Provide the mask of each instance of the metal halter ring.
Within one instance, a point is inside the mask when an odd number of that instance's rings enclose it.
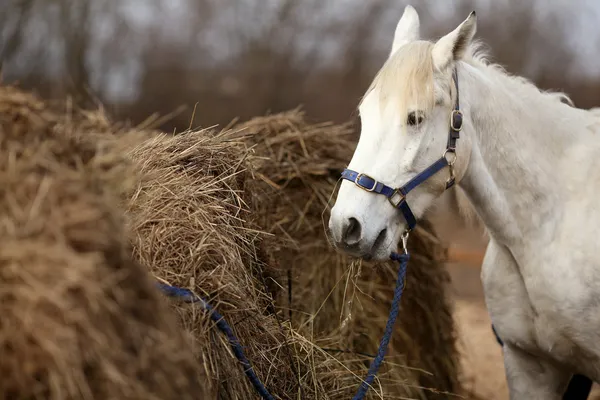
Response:
[[[405,196],[397,189],[395,189],[391,195],[387,198],[390,203],[391,204],[397,209],[400,204],[405,198]],[[394,202],[393,198],[395,197],[393,196],[400,196],[400,197],[397,202]]]
[[[455,163],[457,159],[457,157],[455,149],[449,148],[445,150],[442,157],[445,158],[449,166],[453,166]],[[447,154],[451,154],[454,156],[450,158],[448,158]]]

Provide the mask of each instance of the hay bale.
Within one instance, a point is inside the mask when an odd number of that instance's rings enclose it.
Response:
[[[133,148],[129,153],[139,167],[142,178],[133,193],[128,210],[136,258],[149,267],[159,279],[176,286],[192,289],[220,311],[233,328],[257,374],[272,394],[282,399],[303,399],[344,398],[343,394],[355,390],[361,378],[320,347],[327,338],[317,338],[289,327],[275,312],[271,291],[267,289],[264,278],[269,272],[265,262],[268,258],[264,233],[250,221],[251,211],[245,201],[253,184],[245,169],[249,162],[249,154],[244,149],[251,139],[234,130],[222,132],[201,130],[186,132],[175,136],[159,135]],[[204,366],[210,385],[210,398],[237,399],[255,399],[256,395],[230,349],[226,340],[197,306],[174,303],[177,311],[183,325],[196,337],[195,354]],[[333,389],[351,380],[353,386],[338,394]]]
[[[129,203],[128,213],[130,217],[136,258],[143,264],[148,266],[158,278],[171,284],[192,289],[207,300],[223,314],[241,341],[247,356],[266,385],[276,393],[292,393],[294,380],[290,363],[282,347],[285,341],[276,319],[268,309],[271,301],[260,281],[261,266],[256,255],[257,232],[249,229],[244,222],[246,211],[241,195],[245,178],[244,172],[245,154],[231,132],[193,131],[174,136],[158,135],[132,149],[130,155],[138,164],[142,178]],[[195,338],[195,354],[204,366],[209,382],[211,398],[238,399],[252,399],[256,397],[237,360],[233,357],[226,339],[197,307],[174,302],[173,306],[177,310],[183,324]]]
[[[270,240],[270,259],[278,261],[279,273],[272,273],[271,279],[278,282],[270,287],[291,287],[291,291],[279,290],[278,303],[291,314],[293,328],[312,339],[321,348],[326,348],[341,362],[333,366],[323,364],[317,372],[319,381],[331,398],[350,398],[365,374],[372,356],[376,351],[383,333],[392,299],[397,267],[394,263],[365,263],[355,262],[333,251],[325,234],[328,218],[327,207],[340,173],[350,159],[354,148],[353,131],[349,125],[309,124],[301,112],[295,110],[287,113],[254,119],[237,127],[247,134],[256,156],[253,160],[254,181],[249,181],[250,204],[254,212],[255,222],[277,238]],[[438,241],[429,223],[423,221],[410,240],[411,257],[400,317],[375,392],[384,397],[410,396],[430,398],[446,398],[448,393],[460,391],[456,337],[450,303],[446,296],[449,277],[444,267],[445,249]],[[358,377],[343,372],[344,367],[356,373]],[[293,279],[286,284],[288,273]]]
[[[84,127],[95,130],[86,115],[57,115],[37,98],[11,87],[0,87],[0,250],[0,399],[166,399],[197,398],[203,394],[195,362],[187,350],[189,346],[144,268],[132,260],[118,198],[127,187],[127,177],[131,176],[128,164],[109,143],[99,143],[94,135],[83,135]]]

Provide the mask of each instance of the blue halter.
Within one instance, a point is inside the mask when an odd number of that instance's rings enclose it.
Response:
[[[401,187],[394,189],[365,174],[354,171],[346,168],[341,174],[342,178],[352,182],[362,189],[370,192],[386,196],[391,205],[400,210],[404,216],[408,227],[407,232],[412,230],[416,227],[417,221],[406,200],[407,194],[446,166],[449,168],[450,176],[445,185],[445,190],[455,185],[454,164],[456,160],[456,142],[459,137],[463,121],[463,115],[459,108],[458,74],[455,68],[453,75],[456,91],[456,102],[451,114],[447,146],[442,156],[436,161]]]

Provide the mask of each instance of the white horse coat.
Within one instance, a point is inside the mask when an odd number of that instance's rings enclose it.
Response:
[[[600,116],[598,111],[581,110],[564,103],[565,95],[542,92],[525,79],[509,75],[497,66],[487,63],[476,51],[472,42],[476,29],[476,18],[474,12],[454,30],[434,43],[419,40],[419,17],[414,9],[408,5],[397,27],[390,55],[359,106],[362,124],[360,140],[348,168],[367,174],[394,189],[401,186],[441,155],[445,148],[450,114],[456,95],[452,82],[452,70],[457,69],[461,109],[464,115],[463,129],[456,150],[455,179],[487,228],[490,240],[483,264],[482,278],[487,306],[493,323],[504,342],[505,367],[511,399],[560,399],[571,376],[578,372],[600,382]],[[337,248],[353,255],[386,260],[392,251],[397,251],[399,239],[406,227],[406,220],[385,198],[366,191],[349,181],[343,181],[328,225]],[[444,168],[405,197],[418,219],[443,191],[449,172]]]

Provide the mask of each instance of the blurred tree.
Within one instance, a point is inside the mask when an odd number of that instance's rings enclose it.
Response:
[[[334,0],[327,2],[319,0],[260,0],[244,2],[228,0],[4,0],[8,5],[0,7],[0,57],[5,81],[19,80],[23,85],[55,98],[71,95],[82,101],[98,98],[117,114],[138,121],[155,112],[168,113],[184,103],[189,109],[163,128],[186,128],[189,124],[194,104],[198,104],[194,124],[226,123],[236,116],[244,118],[303,105],[314,118],[342,121],[355,115],[355,107],[373,76],[388,54],[395,26],[406,2],[394,0]],[[567,34],[578,16],[572,10],[584,0],[578,0],[566,8],[561,2],[459,0],[453,1],[425,0],[416,4],[421,16],[423,37],[436,38],[455,27],[473,9],[478,9],[479,34],[490,49],[495,61],[502,63],[510,72],[531,78],[543,88],[565,90],[573,97],[577,105],[587,107],[600,103],[600,72],[593,78],[569,78],[567,71],[577,71],[580,66]]]

